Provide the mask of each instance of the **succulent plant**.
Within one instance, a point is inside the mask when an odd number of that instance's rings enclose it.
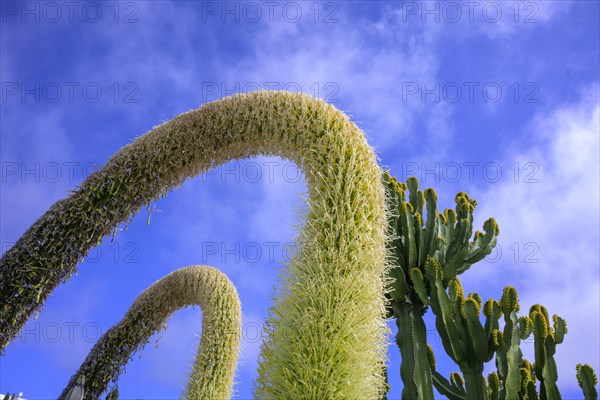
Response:
[[[309,195],[306,219],[297,240],[299,250],[280,279],[281,286],[267,323],[267,336],[262,347],[256,395],[262,398],[302,397],[315,398],[378,398],[383,392],[388,327],[384,319],[386,216],[385,195],[376,156],[361,130],[343,113],[333,106],[304,94],[281,91],[259,91],[222,98],[183,114],[151,130],[117,152],[102,169],[89,175],[81,185],[66,198],[58,201],[22,235],[0,260],[0,348],[5,348],[32,314],[39,310],[52,291],[73,274],[79,261],[106,236],[140,210],[190,178],[231,160],[262,155],[277,155],[294,161],[305,173]]]
[[[172,272],[156,282],[140,294],[119,323],[110,329],[99,339],[65,389],[60,398],[68,400],[74,390],[85,388],[85,399],[98,399],[111,383],[116,388],[118,378],[135,352],[141,350],[153,334],[165,328],[167,319],[176,311],[189,305],[199,305],[202,311],[202,335],[185,394],[187,399],[227,399],[231,396],[241,337],[241,307],[236,289],[229,279],[217,269],[207,266],[190,266]],[[84,381],[80,382],[81,377],[87,377]]]

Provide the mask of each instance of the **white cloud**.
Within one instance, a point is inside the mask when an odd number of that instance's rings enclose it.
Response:
[[[559,386],[564,389],[576,388],[575,365],[580,362],[588,363],[599,370],[600,316],[598,312],[600,299],[599,258],[598,249],[600,239],[599,192],[599,126],[600,122],[597,83],[582,92],[582,100],[577,104],[570,104],[535,116],[530,125],[523,130],[523,135],[535,143],[530,148],[519,148],[524,141],[518,140],[510,144],[506,156],[510,164],[516,160],[522,166],[527,162],[534,162],[539,168],[538,183],[508,182],[498,183],[475,195],[479,202],[477,227],[487,216],[494,216],[500,225],[499,245],[502,249],[502,256],[498,263],[476,266],[464,275],[463,281],[467,290],[483,291],[498,299],[503,287],[511,283],[520,293],[522,311],[527,312],[530,306],[537,303],[545,305],[551,315],[556,313],[567,320],[569,331],[564,343],[558,347],[556,358],[559,368]],[[533,358],[532,346],[524,345],[526,356]],[[527,255],[532,262],[524,262]]]

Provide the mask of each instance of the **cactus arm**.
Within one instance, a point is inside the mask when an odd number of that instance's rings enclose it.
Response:
[[[410,304],[405,302],[399,303],[394,302],[392,306],[398,329],[396,336],[396,343],[400,351],[402,359],[400,370],[401,377],[404,384],[402,394],[402,400],[418,399],[418,391],[413,376],[413,372],[415,368],[414,349],[413,343],[415,339],[413,335],[412,322],[410,314]]]
[[[453,385],[444,377],[441,374],[434,370],[432,373],[433,383],[437,391],[444,396],[446,396],[450,400],[465,400],[466,396],[465,392],[461,392],[457,387]]]
[[[484,316],[486,317],[486,321],[484,327],[484,332],[489,344],[487,358],[483,361],[487,362],[491,360],[496,350],[492,344],[492,335],[494,331],[499,329],[499,320],[501,313],[499,303],[493,299],[489,299],[484,306]]]
[[[542,313],[535,311],[530,314],[534,336],[534,346],[535,362],[534,366],[535,368],[535,374],[538,379],[543,381],[542,371],[545,363],[545,351],[543,343],[548,334],[548,330],[547,323]]]
[[[596,386],[598,383],[597,377],[593,369],[590,365],[586,364],[578,364],[576,367],[577,375],[577,379],[580,387],[581,387],[586,400],[598,400],[598,393],[596,389]]]
[[[418,185],[418,181],[416,177],[409,177],[407,180],[407,186],[409,193],[409,201],[414,211],[418,213],[422,214],[423,206],[423,199],[419,197]]]
[[[428,266],[429,271],[428,278],[434,284],[431,293],[430,304],[436,317],[436,327],[441,338],[446,351],[454,361],[460,364],[464,353],[464,339],[460,336],[459,331],[451,315],[451,310],[452,304],[448,295],[442,285],[441,278],[441,266],[431,259]],[[431,270],[438,268],[440,272],[434,274]]]
[[[542,371],[543,381],[547,398],[549,400],[560,400],[561,396],[556,383],[558,379],[557,367],[554,358],[556,344],[550,334],[546,339],[544,344],[545,358],[545,362]]]
[[[110,382],[115,383],[133,354],[147,343],[152,335],[160,330],[175,310],[191,305],[199,305],[202,310],[202,335],[186,391],[186,399],[227,399],[231,398],[235,370],[239,352],[241,333],[241,308],[237,292],[227,277],[217,269],[206,266],[191,266],[174,271],[156,282],[140,294],[131,306],[120,323],[108,330],[99,340],[88,355],[61,395],[60,399],[69,399],[69,392],[75,389],[82,375],[86,377],[84,385],[86,399],[98,399]]]
[[[497,224],[492,217],[485,222],[483,227],[485,234],[481,235],[476,235],[473,245],[469,250],[463,266],[459,272],[463,272],[471,265],[481,260],[491,253],[496,244],[497,238],[499,231]]]
[[[555,314],[554,316],[553,314],[554,330],[554,341],[558,344],[562,343],[564,339],[564,336],[567,334],[568,330],[567,326],[566,321],[559,316]]]
[[[418,399],[424,399],[433,398],[433,385],[431,373],[431,368],[428,359],[427,350],[427,334],[426,327],[421,314],[417,311],[416,307],[413,307],[412,318],[413,322],[412,327],[413,327],[414,347],[415,368],[413,373],[419,396]]]
[[[412,205],[408,202],[403,202],[400,207],[400,220],[404,252],[403,256],[406,263],[407,271],[410,271],[410,269],[417,266],[417,244],[415,236],[415,230],[414,221],[412,213]]]
[[[396,341],[401,353],[402,359],[400,371],[404,385],[402,393],[402,399],[410,400],[415,399],[424,399],[433,398],[433,384],[431,376],[431,369],[427,354],[426,329],[421,313],[418,309],[423,306],[419,305],[416,308],[407,302],[393,304],[394,313],[397,319],[398,332],[396,336]]]
[[[268,398],[311,396],[319,398],[378,398],[383,390],[388,326],[385,322],[386,220],[385,195],[376,156],[361,130],[344,114],[333,106],[304,94],[281,91],[259,91],[223,98],[181,115],[155,128],[126,146],[113,156],[101,170],[92,174],[67,198],[57,202],[4,254],[0,262],[0,348],[5,348],[32,314],[39,309],[53,289],[75,272],[77,264],[100,240],[150,202],[161,197],[190,178],[232,160],[263,155],[277,155],[294,161],[305,174],[308,191],[306,220],[298,237],[299,251],[282,272],[278,294],[269,313],[270,328],[261,348],[257,397]]]
[[[506,357],[508,367],[505,382],[505,387],[506,399],[514,399],[518,398],[518,393],[520,389],[520,366],[522,362],[522,353],[520,347],[520,336],[518,328],[518,318],[515,311],[511,311],[504,329],[504,337],[507,342],[508,347]]]
[[[474,351],[474,354],[477,360],[482,363],[486,360],[488,353],[488,341],[483,328],[479,319],[480,310],[476,302],[470,298],[463,300],[461,312],[466,321],[466,325],[471,345]]]
[[[425,257],[424,261],[431,257],[433,257],[437,248],[436,233],[437,235],[439,219],[437,217],[438,212],[437,209],[437,195],[433,189],[425,189],[424,195],[427,207],[427,218],[424,239],[425,247],[424,251]]]
[[[429,305],[429,301],[425,286],[423,275],[419,268],[412,268],[410,272],[410,277],[413,284],[414,289],[421,303],[425,305]]]
[[[490,400],[498,400],[500,399],[499,395],[500,381],[498,376],[496,372],[495,372],[488,374],[488,396]]]
[[[480,367],[474,368],[470,366],[466,368],[461,366],[461,370],[465,378],[466,392],[466,400],[489,400],[487,386],[484,378],[482,374],[483,370],[483,365]]]
[[[445,261],[448,262],[463,248],[470,238],[467,236],[469,228],[469,222],[465,219],[461,219],[458,223],[453,235],[450,239],[448,247],[446,253]],[[452,279],[456,276],[452,276],[451,280]]]

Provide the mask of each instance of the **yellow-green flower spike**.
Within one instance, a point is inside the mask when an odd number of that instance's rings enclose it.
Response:
[[[76,271],[76,264],[96,243],[141,209],[191,178],[232,160],[267,155],[276,155],[293,161],[304,171],[308,193],[306,218],[297,237],[299,249],[280,276],[278,290],[268,321],[270,328],[261,348],[256,396],[264,399],[301,397],[371,399],[378,398],[383,392],[388,327],[385,322],[387,214],[382,174],[374,151],[359,128],[343,113],[330,104],[305,94],[280,91],[259,91],[222,98],[182,114],[139,137],[116,153],[102,169],[88,176],[78,189],[52,206],[1,258],[0,267],[0,348],[4,348],[56,287]],[[34,303],[39,291],[33,288],[49,279],[38,304]],[[27,288],[21,295],[17,295],[19,288]]]
[[[231,398],[237,360],[239,355],[241,334],[241,308],[237,292],[230,280],[218,269],[206,266],[190,266],[174,271],[156,282],[140,294],[119,323],[110,329],[101,337],[64,390],[61,399],[68,399],[68,394],[77,384],[79,378],[85,375],[85,399],[99,398],[110,382],[116,383],[119,376],[133,354],[147,343],[152,335],[161,330],[170,316],[177,310],[192,305],[199,305],[202,311],[202,335],[195,360],[185,393],[185,398],[190,400],[211,399],[227,399]]]

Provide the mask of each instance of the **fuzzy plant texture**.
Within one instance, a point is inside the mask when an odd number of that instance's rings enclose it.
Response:
[[[68,400],[72,391],[77,387],[82,386],[86,399],[98,399],[111,383],[115,389],[119,375],[123,372],[125,366],[135,352],[143,348],[153,334],[165,328],[167,319],[176,311],[189,305],[198,305],[202,311],[202,335],[184,398],[192,400],[208,399],[223,400],[231,397],[241,338],[241,307],[237,291],[229,279],[217,269],[207,266],[190,266],[172,272],[153,284],[139,295],[120,322],[105,333],[96,344],[62,393],[60,399]],[[81,378],[85,377],[81,386]]]
[[[385,384],[384,374],[388,328],[384,319],[387,287],[386,228],[387,214],[385,192],[376,156],[361,130],[343,113],[333,106],[304,94],[281,91],[259,91],[220,99],[180,115],[148,132],[117,152],[102,169],[92,174],[66,198],[58,201],[24,233],[0,261],[0,348],[5,348],[32,314],[39,310],[54,288],[69,278],[85,255],[120,224],[126,222],[144,206],[165,195],[188,179],[229,161],[261,155],[276,155],[294,161],[304,171],[308,190],[306,217],[296,238],[298,252],[280,276],[276,298],[270,310],[265,339],[261,351],[255,394],[260,399],[300,398],[373,399],[383,396]]]

